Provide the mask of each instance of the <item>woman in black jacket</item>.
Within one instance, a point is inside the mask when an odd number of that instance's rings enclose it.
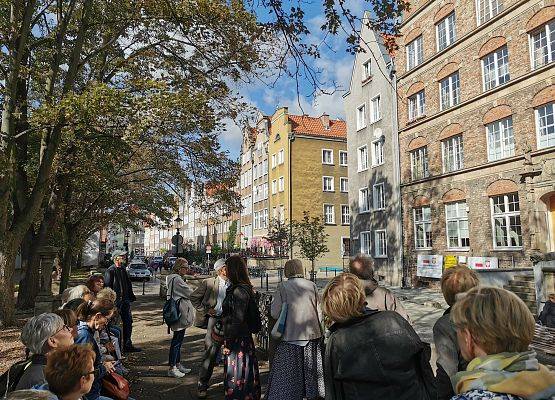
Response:
[[[323,296],[323,309],[325,314],[333,323],[330,327],[331,334],[326,347],[325,372],[326,400],[363,400],[367,399],[418,400],[427,400],[435,398],[434,379],[430,364],[430,347],[421,341],[411,325],[396,312],[372,310],[365,307],[365,294],[361,283],[355,275],[344,273],[334,278],[325,288]]]
[[[254,292],[248,276],[246,265],[241,256],[233,255],[226,260],[227,275],[230,283],[222,307],[222,318],[224,338],[224,392],[226,400],[240,400],[244,399],[259,400],[261,396],[261,390],[258,364],[252,334],[256,332],[259,321],[258,309],[254,300]]]

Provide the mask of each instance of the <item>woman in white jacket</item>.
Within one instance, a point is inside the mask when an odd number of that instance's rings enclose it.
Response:
[[[193,324],[195,313],[194,309],[190,300],[190,296],[193,291],[187,284],[183,278],[188,272],[188,263],[186,259],[182,258],[178,258],[173,266],[172,273],[166,277],[167,298],[172,297],[175,301],[179,302],[180,319],[169,327],[173,332],[169,354],[169,367],[168,376],[180,378],[192,370],[184,367],[180,362],[181,356],[181,346],[183,342],[185,334],[185,330]]]

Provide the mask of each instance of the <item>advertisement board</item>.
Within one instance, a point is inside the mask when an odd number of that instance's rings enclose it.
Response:
[[[468,257],[468,262],[467,264],[469,268],[474,269],[480,270],[487,269],[498,269],[498,258],[494,257]]]
[[[442,275],[443,265],[443,255],[423,255],[419,254],[417,260],[417,277],[424,277],[435,278],[440,279]]]
[[[458,264],[459,260],[458,261],[458,256],[454,255],[445,255],[444,258],[444,267],[445,269],[454,267]]]

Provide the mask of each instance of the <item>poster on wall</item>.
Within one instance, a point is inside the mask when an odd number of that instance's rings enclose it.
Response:
[[[423,255],[419,254],[417,260],[417,277],[424,277],[435,278],[440,279],[442,275],[443,261],[443,255]]]
[[[494,257],[468,257],[468,267],[472,269],[482,270],[487,269],[498,269],[498,258]]]
[[[444,258],[444,268],[446,269],[454,267],[457,265],[458,265],[459,259],[458,261],[458,256],[454,255],[445,255]]]

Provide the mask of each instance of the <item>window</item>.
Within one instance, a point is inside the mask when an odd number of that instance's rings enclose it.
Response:
[[[267,182],[263,184],[263,191],[264,199],[268,199],[268,184]]]
[[[371,77],[372,73],[371,60],[367,60],[363,65],[363,74],[362,79],[363,81]]]
[[[279,192],[283,192],[284,190],[284,177],[279,177],[278,184],[278,188]]]
[[[268,173],[268,161],[267,159],[262,162],[262,173],[263,175],[267,175]]]
[[[347,151],[339,151],[339,162],[340,166],[348,166],[348,160]]]
[[[487,21],[492,18],[503,10],[502,0],[477,0],[477,11],[478,23],[479,25]]]
[[[262,215],[262,228],[264,228],[264,229],[268,227],[268,217],[269,213],[267,208],[263,210]]]
[[[536,118],[537,138],[538,148],[543,148],[550,147],[555,145],[555,134],[554,111],[554,103],[550,103],[536,109],[535,112]]]
[[[511,117],[497,121],[487,125],[486,127],[488,139],[488,161],[493,161],[508,157],[514,156],[515,146],[512,123],[512,118]]]
[[[442,141],[443,168],[443,172],[449,172],[459,170],[463,168],[463,139],[462,135],[458,135]]]
[[[277,180],[273,180],[272,183],[271,190],[272,194],[276,194],[277,192]]]
[[[272,169],[276,167],[276,154],[273,154],[271,157],[271,165]]]
[[[413,95],[408,98],[409,121],[412,121],[416,119],[425,115],[425,94],[424,90],[423,90]]]
[[[387,240],[386,231],[384,230],[376,230],[374,233],[375,245],[374,257],[387,257]]]
[[[370,211],[369,196],[369,189],[367,188],[363,188],[359,190],[359,213],[362,213]]]
[[[347,193],[348,191],[348,178],[344,177],[340,177],[340,192]]]
[[[417,149],[411,152],[411,168],[412,180],[416,180],[425,178],[429,176],[428,166],[427,147],[425,146]]]
[[[551,62],[555,59],[555,19],[542,27],[531,34],[530,35],[530,46],[532,65],[532,69],[536,69]]]
[[[360,252],[363,254],[367,254],[367,255],[371,254],[371,239],[370,232],[360,232],[359,236],[360,242]]]
[[[322,151],[322,164],[329,164],[333,165],[333,151],[334,150],[324,149]]]
[[[445,204],[447,241],[448,248],[453,249],[464,249],[469,248],[470,244],[469,239],[469,231],[467,205],[465,201],[460,202]]]
[[[362,105],[357,108],[356,116],[357,118],[357,131],[366,127],[366,118],[365,105]]]
[[[385,195],[384,184],[382,183],[378,183],[380,184],[375,184],[373,187],[373,201],[374,209],[378,210],[382,210],[386,208]]]
[[[333,192],[334,190],[334,179],[333,177],[325,176],[323,178],[323,191],[326,192]]]
[[[372,143],[372,165],[373,167],[381,165],[384,163],[383,142],[382,138],[373,142]]]
[[[485,56],[482,60],[484,86],[484,90],[486,91],[509,81],[510,77],[509,73],[508,54],[507,46],[504,46],[499,49]]]
[[[414,221],[415,247],[418,249],[432,248],[431,224],[431,210],[429,206],[423,206],[425,207],[414,208],[413,212],[414,214]]]
[[[282,148],[278,153],[278,165],[280,165],[284,163],[284,151]]]
[[[358,149],[358,172],[360,172],[368,169],[368,152],[367,147],[366,145],[359,148]]]
[[[518,193],[512,193],[506,195],[494,196],[490,198],[492,217],[492,223],[495,248],[518,248],[522,247],[522,240],[520,212]]]
[[[460,88],[459,73],[457,72],[440,81],[441,111],[451,107],[452,107],[460,103]]]
[[[419,36],[411,42],[406,46],[407,70],[409,70],[417,66],[423,62],[423,47],[422,36]]]
[[[285,214],[284,205],[280,205],[279,210],[279,219],[281,223],[284,223],[285,219]]]
[[[371,100],[371,123],[373,123],[381,119],[380,102],[380,95],[378,95]]]
[[[350,210],[348,205],[341,205],[341,224],[344,225],[349,225],[350,223]]]
[[[334,206],[330,204],[324,204],[324,223],[327,224],[333,224],[335,223]]]
[[[437,50],[440,51],[446,48],[450,45],[456,40],[455,19],[455,14],[454,12],[449,15],[440,21],[436,26]]]

